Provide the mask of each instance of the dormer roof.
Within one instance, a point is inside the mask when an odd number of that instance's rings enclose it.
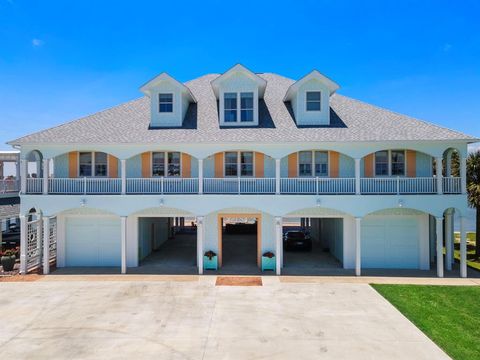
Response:
[[[190,101],[196,103],[197,101],[192,93],[189,88],[165,72],[163,72],[146,83],[140,87],[140,91],[146,95],[150,97],[151,95],[151,90],[158,87],[161,83],[165,81],[169,82],[180,89],[184,93],[188,96]]]
[[[216,97],[219,98],[219,87],[222,82],[227,79],[234,74],[239,72],[245,75],[250,78],[258,84],[258,89],[259,97],[262,98],[266,89],[267,81],[255,73],[240,64],[237,64],[231,68],[211,82],[212,87]]]
[[[302,78],[291,85],[288,89],[284,97],[284,101],[290,101],[294,95],[302,85],[309,81],[313,79],[317,80],[325,85],[329,91],[330,96],[338,90],[340,86],[332,80],[327,77],[316,70],[313,70]]]

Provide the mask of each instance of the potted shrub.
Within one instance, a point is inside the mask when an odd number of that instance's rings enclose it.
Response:
[[[261,265],[262,271],[268,270],[275,271],[276,269],[276,258],[273,252],[269,251],[266,251],[262,256],[262,260]]]
[[[16,259],[16,251],[14,250],[6,250],[6,251],[2,253],[0,260],[4,272],[8,272],[13,270],[15,265]]]
[[[218,268],[217,254],[214,252],[210,250],[206,252],[205,252],[204,256],[203,263],[204,270],[217,270]]]

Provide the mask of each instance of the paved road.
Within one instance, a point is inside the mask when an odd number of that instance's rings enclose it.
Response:
[[[263,277],[263,287],[215,287],[215,277],[193,277],[175,281],[68,281],[60,280],[0,284],[0,301],[2,312],[0,323],[1,358],[23,359],[249,359],[447,359],[446,355],[367,284],[310,283],[281,282],[275,277]]]

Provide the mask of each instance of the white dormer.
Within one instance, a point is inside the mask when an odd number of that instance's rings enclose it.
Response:
[[[290,101],[295,117],[297,125],[330,125],[330,108],[329,101],[330,97],[340,86],[316,70],[314,70],[290,86],[284,98],[284,101]]]
[[[196,101],[193,95],[185,85],[176,80],[166,73],[162,73],[142,86],[140,89],[144,94],[150,98],[151,108],[151,127],[181,127],[190,103]]]
[[[219,104],[219,120],[220,126],[257,126],[259,123],[259,99],[263,98],[266,86],[266,81],[240,64],[238,64],[211,82],[212,87]]]

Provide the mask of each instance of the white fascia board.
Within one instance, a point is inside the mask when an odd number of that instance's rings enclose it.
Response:
[[[322,74],[318,70],[314,70],[309,73],[293,84],[289,87],[284,98],[284,101],[288,101],[292,99],[293,95],[297,92],[299,87],[306,82],[312,79],[315,79],[326,85],[330,92],[330,96],[337,91],[341,87],[337,83]]]
[[[213,80],[211,82],[212,87],[217,98],[220,96],[218,92],[220,83],[229,77],[236,72],[240,72],[248,76],[258,84],[259,88],[259,98],[262,98],[264,94],[266,88],[266,84],[267,84],[266,80],[262,78],[241,64],[237,64],[231,68],[224,73]]]
[[[163,72],[140,87],[140,91],[146,95],[146,96],[150,96],[150,92],[152,88],[156,87],[157,85],[163,81],[167,81],[171,83],[181,89],[182,93],[183,93],[190,97],[190,101],[197,103],[197,101],[194,96],[191,92],[189,88],[165,72]]]

